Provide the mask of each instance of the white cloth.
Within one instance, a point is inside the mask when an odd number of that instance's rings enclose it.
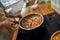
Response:
[[[12,8],[11,8],[4,10],[8,13],[11,12]]]
[[[21,11],[22,16],[25,14],[26,10],[26,2],[24,2],[23,7]]]

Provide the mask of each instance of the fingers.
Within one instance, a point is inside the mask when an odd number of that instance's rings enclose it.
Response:
[[[8,20],[3,21],[4,24],[10,25],[14,25],[15,24],[14,21],[10,20],[6,19]]]
[[[14,21],[10,20],[8,22],[9,24],[14,25],[16,23]]]

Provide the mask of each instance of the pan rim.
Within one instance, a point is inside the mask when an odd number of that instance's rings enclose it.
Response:
[[[43,15],[42,15],[38,13],[34,13],[34,14],[40,15],[42,19],[41,23],[40,24],[39,26],[38,24],[38,27],[29,29],[26,29],[21,26],[20,23],[24,17],[29,16],[27,15],[32,15],[33,13],[31,14],[28,14],[21,18],[21,20],[19,20],[19,27],[25,30],[32,30],[38,28],[40,25],[42,25],[43,21],[44,23],[44,19]]]

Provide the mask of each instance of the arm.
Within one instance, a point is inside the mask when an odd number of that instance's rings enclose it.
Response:
[[[15,14],[9,14],[11,13],[7,14],[8,17],[15,17]]]

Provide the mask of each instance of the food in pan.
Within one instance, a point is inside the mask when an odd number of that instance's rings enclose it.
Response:
[[[59,33],[55,35],[52,40],[60,40],[60,33]]]
[[[60,31],[56,31],[58,32],[54,33],[51,39],[52,40],[60,40]]]
[[[36,28],[39,24],[40,26],[41,21],[42,23],[42,18],[39,16],[36,16],[26,19],[23,25],[24,28]]]

